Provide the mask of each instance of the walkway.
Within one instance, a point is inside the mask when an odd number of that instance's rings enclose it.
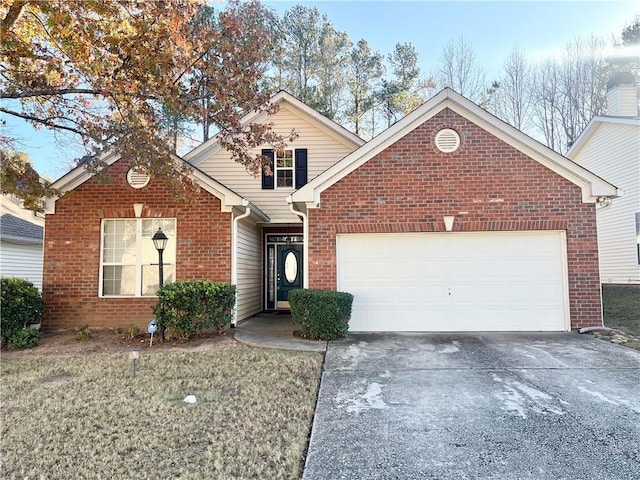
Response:
[[[234,339],[239,342],[250,346],[307,351],[325,352],[327,347],[327,341],[315,341],[303,339],[293,334],[295,328],[291,321],[290,315],[282,314],[261,313],[249,319],[239,323],[237,327],[232,330],[234,333]]]

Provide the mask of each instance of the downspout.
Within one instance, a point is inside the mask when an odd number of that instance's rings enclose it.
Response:
[[[287,199],[291,212],[298,216],[302,217],[303,223],[303,288],[308,288],[309,271],[308,250],[308,217],[306,213],[296,210],[294,207],[291,196],[287,197]]]
[[[238,263],[237,259],[238,253],[237,249],[238,243],[237,239],[238,231],[238,222],[243,219],[249,216],[251,212],[251,208],[249,206],[249,201],[243,198],[242,204],[245,208],[245,212],[242,214],[234,218],[232,224],[232,245],[231,268],[231,284],[236,286],[236,293],[231,326],[233,328],[237,326],[237,300],[238,296],[237,285],[237,269]]]

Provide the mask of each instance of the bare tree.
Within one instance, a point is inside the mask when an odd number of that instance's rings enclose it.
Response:
[[[532,81],[533,87],[531,92],[532,106],[532,122],[539,134],[544,138],[545,144],[553,150],[560,151],[559,147],[562,143],[562,138],[561,119],[560,115],[561,111],[562,95],[560,85],[560,67],[556,61],[550,59],[540,63],[533,74]]]
[[[606,81],[612,72],[603,55],[605,41],[596,37],[592,37],[586,41],[577,39],[567,45],[560,60],[547,60],[538,65],[534,78],[533,95],[533,116],[535,126],[545,139],[548,146],[562,153],[567,151],[593,117],[603,113],[606,105]]]
[[[514,47],[505,61],[503,65],[502,72],[497,90],[496,108],[497,108],[496,114],[501,118],[520,130],[527,130],[529,125],[531,100],[531,71],[528,63],[522,51],[518,47]]]
[[[457,92],[475,102],[481,102],[486,89],[486,84],[485,75],[482,69],[478,64],[476,60],[476,56],[471,45],[461,36],[456,40],[450,40],[443,50],[440,59],[440,66],[436,76],[441,86],[444,87],[448,86]]]

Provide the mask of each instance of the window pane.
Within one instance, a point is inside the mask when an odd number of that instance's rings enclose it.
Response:
[[[169,239],[163,254],[163,263],[175,263],[176,249],[176,223],[175,219],[142,219],[142,233],[141,248],[142,254],[141,263],[144,264],[158,263],[159,257],[152,240],[153,235],[157,232],[158,228],[162,228],[163,231]]]
[[[142,296],[155,296],[159,288],[159,265],[142,265]],[[163,264],[163,276],[164,284],[166,285],[175,281],[175,265],[169,265]]]
[[[277,187],[293,187],[293,172],[290,170],[279,170],[277,173]]]
[[[105,220],[104,225],[103,243],[104,247],[103,256],[104,263],[135,263],[136,237],[136,220]]]
[[[283,150],[277,152],[276,157],[276,164],[277,168],[293,168],[293,150]]]
[[[135,266],[103,266],[103,295],[124,295],[131,296],[135,295]]]

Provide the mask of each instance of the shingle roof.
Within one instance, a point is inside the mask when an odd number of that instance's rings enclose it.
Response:
[[[0,217],[0,237],[25,238],[25,239],[42,240],[43,238],[43,227],[35,224],[28,221],[7,213]]]

